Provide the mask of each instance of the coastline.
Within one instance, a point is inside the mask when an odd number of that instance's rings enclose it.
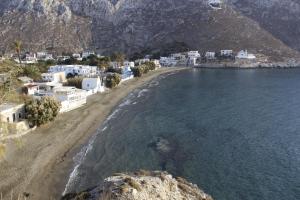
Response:
[[[182,70],[183,68],[170,67],[172,68],[161,68],[155,71],[150,72],[142,77],[133,79],[125,82],[119,86],[107,92],[90,96],[86,105],[73,111],[61,115],[53,122],[48,124],[17,140],[12,140],[7,143],[7,152],[6,159],[0,162],[0,194],[3,194],[4,199],[10,197],[12,192],[15,198],[22,197],[24,193],[29,195],[26,199],[58,199],[62,193],[67,182],[73,166],[73,157],[97,130],[117,105],[132,91],[142,86],[161,74]]]

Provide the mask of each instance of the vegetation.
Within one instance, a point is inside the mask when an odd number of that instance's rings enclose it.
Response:
[[[141,188],[138,182],[137,182],[133,179],[130,177],[126,177],[128,178],[125,178],[124,182],[125,182],[133,188],[137,190],[137,191],[141,191]]]
[[[152,62],[147,62],[137,67],[135,67],[131,68],[131,69],[133,73],[134,77],[140,77],[144,74],[148,73],[150,71],[155,70],[156,67],[154,63]]]
[[[5,144],[0,143],[0,160],[2,160],[5,156],[5,151],[6,149]]]
[[[21,66],[21,52],[22,42],[20,40],[16,40],[14,43],[15,52],[16,52],[18,56],[19,63]]]
[[[105,72],[115,73],[122,74],[122,70],[123,69],[119,68],[108,67]]]
[[[73,77],[75,78],[70,78],[66,81],[68,82],[63,85],[66,86],[71,86],[75,87],[79,89],[82,89],[82,84],[83,78],[81,77]]]
[[[54,120],[57,115],[58,115],[60,107],[60,103],[53,98],[51,97],[43,97],[40,99],[32,99],[28,101],[25,102],[25,109],[27,113],[27,118],[30,125],[35,126],[39,126],[47,123]]]
[[[125,55],[121,53],[117,52],[116,54],[116,52],[111,55],[111,60],[118,63],[119,67],[122,66],[125,60]]]
[[[106,76],[105,84],[107,88],[113,88],[117,86],[121,81],[121,76],[119,74],[115,73],[111,74],[110,74]]]
[[[25,66],[23,71],[23,75],[26,76],[30,77],[31,78],[36,81],[41,79],[41,73],[39,67],[38,67],[34,65],[28,65],[30,66]]]

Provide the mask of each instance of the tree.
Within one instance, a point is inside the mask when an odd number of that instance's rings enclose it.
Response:
[[[70,78],[66,81],[68,82],[63,85],[66,86],[71,86],[75,87],[79,89],[82,89],[82,84],[83,78],[81,77],[73,77],[75,78]]]
[[[141,67],[133,67],[132,69],[131,67],[131,71],[133,72],[134,77],[141,77],[143,73],[143,68]]]
[[[120,68],[123,64],[125,59],[125,55],[121,53],[113,53],[111,57],[111,60],[117,62]]]
[[[25,108],[27,116],[28,122],[33,126],[39,126],[47,123],[54,120],[57,115],[58,115],[60,107],[60,103],[53,98],[51,97],[43,97],[40,99],[31,99],[25,102]]]
[[[22,42],[20,40],[16,40],[14,43],[15,52],[17,53],[18,58],[20,66],[21,66],[21,54]]]
[[[41,73],[38,67],[33,65],[28,66],[24,67],[23,75],[24,73],[24,75],[29,77],[35,80],[40,80],[41,76]]]
[[[150,72],[151,70],[155,70],[156,68],[156,66],[154,62],[150,61],[149,62],[145,62],[144,65],[145,65],[149,68]]]
[[[108,74],[106,77],[105,83],[106,87],[111,88],[113,88],[117,86],[121,81],[121,76],[119,74],[113,73],[115,74]]]

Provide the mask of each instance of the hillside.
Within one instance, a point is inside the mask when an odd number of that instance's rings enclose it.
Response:
[[[114,176],[106,178],[104,181],[103,187],[96,187],[93,189],[77,194],[69,194],[62,198],[62,200],[76,200],[80,199],[95,200],[148,200],[152,199],[161,200],[180,200],[184,199],[193,200],[213,200],[210,196],[206,194],[195,185],[186,181],[185,179],[179,177],[174,179],[169,173],[157,171],[153,172],[141,171],[130,174],[115,174]]]
[[[159,0],[155,1],[147,0],[68,0],[61,1],[56,0],[3,0],[0,4],[0,49],[4,52],[12,51],[11,44],[16,38],[23,40],[24,49],[36,51],[46,49],[61,52],[80,51],[86,49],[92,49],[102,54],[106,54],[117,51],[124,52],[129,55],[142,51],[146,53],[176,51],[183,49],[198,49],[202,51],[210,50],[229,49],[239,50],[246,49],[268,55],[275,59],[279,57],[298,57],[299,53],[293,50],[289,46],[296,48],[294,43],[287,41],[280,32],[281,28],[274,29],[274,37],[273,32],[261,18],[253,16],[259,16],[254,10],[265,9],[265,5],[256,4],[252,6],[248,1],[229,0],[224,3],[221,10],[215,10],[210,7],[207,0]],[[273,17],[271,23],[276,24],[277,17]],[[293,20],[288,17],[289,22],[293,25]],[[298,14],[289,12],[292,17]],[[286,9],[289,9],[290,4],[286,4]],[[277,12],[276,16],[284,16]],[[249,8],[253,11],[250,15]]]

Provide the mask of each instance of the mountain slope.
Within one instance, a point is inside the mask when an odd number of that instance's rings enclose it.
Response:
[[[39,50],[46,49],[60,51],[78,51],[89,48],[105,54],[115,51],[125,52],[127,55],[142,51],[151,52],[185,49],[198,49],[202,51],[210,50],[229,49],[239,50],[247,48],[252,51],[263,53],[274,57],[293,57],[298,56],[298,52],[292,50],[263,28],[255,20],[245,16],[242,10],[238,0],[231,0],[226,3],[221,10],[215,10],[210,7],[207,0],[160,0],[154,1],[148,0],[24,0],[3,0],[0,4],[0,49],[8,51],[13,41],[19,38],[24,42],[24,49]]]

